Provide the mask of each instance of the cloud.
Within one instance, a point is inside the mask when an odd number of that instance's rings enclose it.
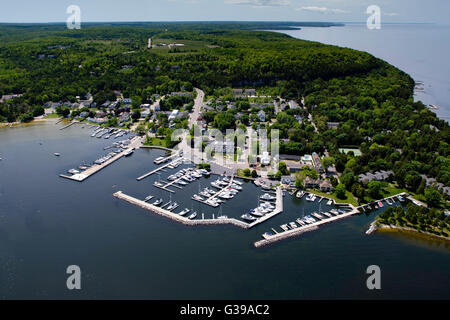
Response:
[[[256,7],[268,7],[283,6],[287,6],[291,4],[291,0],[225,0],[225,3],[230,4],[246,5],[250,5]]]
[[[327,14],[339,14],[348,13],[347,11],[339,9],[333,9],[324,7],[310,6],[305,6],[303,7],[295,9],[298,11],[305,11],[318,13]]]

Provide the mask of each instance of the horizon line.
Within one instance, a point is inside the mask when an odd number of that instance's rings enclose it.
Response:
[[[366,21],[321,21],[313,20],[291,21],[269,20],[164,20],[144,21],[134,20],[112,21],[108,21],[85,21],[80,23],[85,24],[97,24],[106,23],[110,24],[131,23],[243,23],[241,22],[250,23],[281,23],[285,24],[294,23],[324,23],[347,24],[366,24]],[[0,21],[0,24],[8,24],[12,25],[17,24],[17,25],[22,24],[46,24],[44,25],[53,24],[66,24],[66,21],[28,22],[4,22]],[[443,23],[431,22],[383,22],[383,24],[441,24]]]

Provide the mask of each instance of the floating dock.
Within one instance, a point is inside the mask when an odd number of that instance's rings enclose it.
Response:
[[[138,181],[140,181],[158,172],[171,165],[177,161],[178,161],[181,159],[177,159],[173,161],[166,164],[151,171],[135,179]],[[164,159],[170,159],[174,157],[179,156],[179,153],[175,154],[170,156],[170,157]],[[183,161],[187,160],[186,158],[182,158]],[[162,163],[161,161],[160,163]]]

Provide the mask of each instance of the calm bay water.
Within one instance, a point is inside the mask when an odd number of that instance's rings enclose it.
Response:
[[[438,116],[448,121],[450,120],[450,40],[450,26],[446,25],[424,24],[383,24],[380,30],[369,30],[366,25],[354,24],[349,24],[343,27],[319,28],[310,28],[306,27],[299,30],[282,32],[297,38],[346,47],[368,52],[388,62],[409,74],[418,82],[423,82],[423,91],[416,90],[415,99],[420,100],[426,104],[438,105],[440,109],[435,111]]]
[[[375,234],[367,237],[364,233],[374,216],[357,216],[321,228],[317,231],[261,249],[255,249],[252,244],[273,227],[292,221],[302,213],[304,207],[307,213],[318,207],[287,195],[284,200],[285,212],[255,229],[246,231],[231,226],[201,227],[195,228],[183,226],[113,198],[111,194],[118,190],[142,198],[149,194],[161,196],[167,201],[170,196],[152,187],[156,175],[139,182],[135,178],[154,167],[153,160],[164,153],[160,151],[139,150],[130,157],[122,159],[82,183],[62,179],[57,175],[86,161],[91,161],[104,154],[103,147],[110,144],[108,140],[90,138],[90,130],[75,126],[59,131],[60,124],[46,123],[11,129],[0,129],[0,206],[0,295],[1,299],[26,298],[37,299],[58,298],[69,299],[86,298],[101,299],[263,299],[418,298],[450,298],[450,244],[394,234]],[[245,191],[223,206],[223,214],[237,217],[256,204],[260,190],[250,183],[244,185]],[[183,204],[177,211],[187,206],[211,216],[217,209],[202,207],[188,199],[199,189],[199,182],[194,182],[171,198]],[[366,290],[366,267],[374,263],[382,268],[382,291],[374,292]],[[72,292],[67,290],[65,268],[73,264],[80,265],[82,272],[82,291]],[[201,186],[206,186],[214,177],[200,181]],[[54,157],[53,152],[61,152],[61,158]],[[170,174],[163,173],[162,179]]]

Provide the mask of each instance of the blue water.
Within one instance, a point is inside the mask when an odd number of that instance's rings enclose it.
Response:
[[[343,27],[319,28],[310,28],[306,27],[299,30],[282,32],[297,38],[346,47],[368,52],[390,63],[409,74],[418,82],[422,82],[424,91],[416,90],[415,99],[428,104],[438,105],[440,109],[435,111],[438,116],[449,121],[450,115],[450,26],[433,24],[382,24],[381,30],[369,30],[366,25],[358,24],[349,24]]]

